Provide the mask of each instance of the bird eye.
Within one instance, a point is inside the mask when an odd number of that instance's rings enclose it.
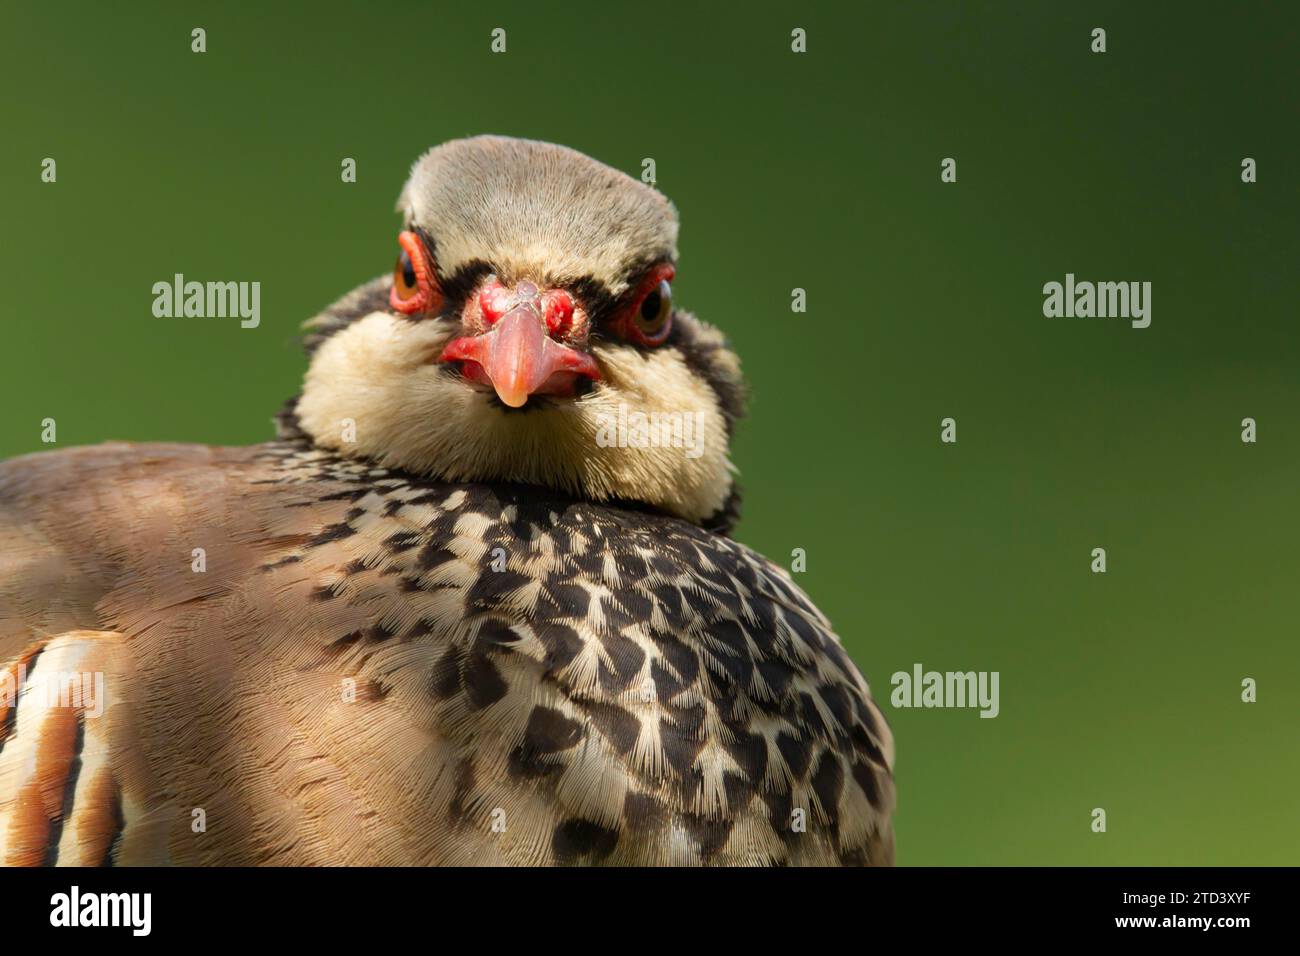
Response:
[[[394,275],[394,288],[399,299],[403,301],[407,301],[418,293],[418,282],[416,272],[410,254],[403,250],[398,259]]]
[[[420,236],[410,231],[403,231],[398,238],[401,251],[394,269],[389,305],[395,310],[407,314],[435,311],[441,306],[441,295],[428,253]]]
[[[673,312],[670,280],[673,274],[670,266],[659,269],[651,277],[649,288],[637,303],[625,326],[625,335],[640,344],[650,346],[662,344],[670,331]]]

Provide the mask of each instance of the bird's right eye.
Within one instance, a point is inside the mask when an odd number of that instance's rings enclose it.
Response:
[[[394,288],[398,298],[403,301],[407,301],[418,293],[418,281],[414,265],[409,253],[403,250],[398,259],[394,275]]]
[[[442,298],[437,279],[423,241],[414,231],[403,231],[398,238],[401,251],[394,269],[392,286],[390,294],[390,306],[395,310],[408,315],[423,312],[435,312],[442,306]]]

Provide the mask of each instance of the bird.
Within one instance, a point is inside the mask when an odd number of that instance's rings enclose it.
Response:
[[[894,740],[886,719],[828,621],[785,570],[733,538],[741,504],[729,442],[748,400],[738,358],[718,329],[673,304],[679,216],[658,189],[566,146],[500,136],[474,136],[437,145],[418,158],[400,195],[397,263],[304,324],[308,366],[298,394],[274,414],[275,439],[245,447],[119,442],[38,452],[0,463],[0,864],[15,865],[841,866],[894,864]]]

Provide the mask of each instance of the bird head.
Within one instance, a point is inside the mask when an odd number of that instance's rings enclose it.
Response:
[[[724,527],[735,509],[729,446],[732,423],[743,411],[743,388],[738,362],[718,332],[673,305],[678,221],[673,207],[659,192],[574,150],[550,144],[498,137],[478,137],[439,145],[418,160],[397,203],[402,219],[396,266],[308,323],[311,364],[289,423],[325,448],[442,480],[522,483],[541,486],[592,500],[643,504],[702,525]]]

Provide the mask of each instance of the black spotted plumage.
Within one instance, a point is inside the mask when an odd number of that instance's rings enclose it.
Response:
[[[267,447],[286,487],[338,488],[320,496],[355,502],[361,513],[342,526],[327,525],[275,565],[290,573],[320,547],[358,549],[365,528],[363,554],[323,572],[334,579],[317,587],[347,599],[350,578],[364,572],[396,576],[411,586],[371,600],[370,614],[415,618],[400,638],[433,646],[427,694],[439,725],[457,729],[475,749],[474,763],[488,763],[494,745],[509,779],[563,807],[558,784],[594,746],[621,781],[623,810],[618,818],[569,812],[555,824],[550,845],[556,862],[646,861],[676,829],[684,843],[670,854],[673,862],[888,862],[893,852],[886,822],[892,799],[889,730],[822,616],[779,569],[734,541],[673,517],[582,501],[532,487],[436,481],[353,462],[292,442]],[[495,708],[517,713],[513,729],[496,728]],[[866,814],[868,822],[846,835],[843,819]],[[799,809],[809,830],[789,830]],[[481,735],[482,727],[494,727],[500,739]],[[766,827],[766,842],[754,836],[754,827]],[[430,609],[401,606],[429,599]]]

